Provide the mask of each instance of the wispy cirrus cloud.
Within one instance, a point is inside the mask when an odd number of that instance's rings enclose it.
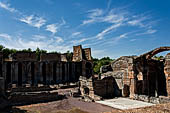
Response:
[[[48,37],[41,35],[33,35],[33,38],[31,38],[35,41],[39,41],[44,40]]]
[[[97,23],[101,22],[114,24],[119,23],[121,23],[126,20],[125,16],[128,14],[124,11],[118,11],[118,9],[116,8],[114,8],[110,10],[109,11],[101,9],[94,9],[87,11],[88,15],[87,16],[88,19],[84,20],[82,23],[82,25],[90,24],[93,23]]]
[[[157,32],[157,30],[153,29],[147,29],[145,32],[137,33],[136,36],[142,35],[146,35],[153,34]]]
[[[88,38],[81,38],[83,39],[76,40],[72,40],[71,43],[75,45],[80,44],[88,40]]]
[[[11,7],[10,4],[8,4],[0,2],[0,7],[8,11],[14,13],[12,12],[17,12],[17,10],[16,9]]]
[[[63,18],[61,23],[51,24],[50,24],[46,26],[46,31],[48,31],[54,34],[58,32],[58,31],[62,26],[66,24],[66,22]]]
[[[153,34],[157,32],[157,30],[153,28],[155,20],[152,20],[151,14],[148,12],[140,14],[132,14],[134,13],[129,11],[128,12],[127,7],[119,7],[110,9],[110,3],[109,1],[107,8],[108,9],[94,9],[87,11],[87,19],[84,20],[81,25],[83,26],[88,24],[91,25],[95,23],[101,23],[104,25],[108,26],[94,36],[92,36],[91,40],[95,40],[96,41],[92,41],[93,44],[101,43],[101,41],[98,41],[102,39],[103,39],[102,41],[107,37],[113,41],[110,42],[114,43],[112,42],[116,43],[120,41],[119,40],[123,39],[129,36],[130,37],[136,36],[137,34],[142,35],[146,35]],[[118,36],[114,36],[113,33],[114,33],[116,29],[120,29],[121,26],[121,32],[122,30],[122,29],[126,29],[126,32],[130,32],[129,33],[122,35]],[[132,33],[130,33],[134,31],[135,30],[133,29],[138,30],[141,32]],[[96,39],[99,39],[97,42]],[[107,40],[108,42],[110,43],[108,39]],[[113,36],[113,37],[111,36],[112,34]]]
[[[0,38],[5,38],[3,39],[11,40],[13,38],[11,36],[5,33],[1,33],[0,36]]]
[[[72,36],[77,36],[81,34],[81,32],[76,32],[72,33]]]
[[[24,16],[24,17],[19,19],[20,21],[25,23],[29,25],[34,27],[39,28],[45,24],[46,22],[47,21],[43,18],[35,15],[32,15],[28,16]]]
[[[113,30],[121,26],[121,23],[117,23],[119,24],[114,24],[109,27],[105,29],[101,32],[96,35],[96,38],[101,39],[107,34],[111,32]]]
[[[57,37],[59,36],[53,37],[48,37],[41,35],[33,35],[33,39],[32,40],[25,38],[22,37],[22,35],[16,36],[11,36],[12,35],[6,34],[2,34],[1,32],[0,37],[1,38],[5,39],[4,40],[0,40],[0,43],[6,47],[8,48],[19,49],[25,49],[30,48],[34,50],[38,47],[41,49],[44,49],[50,52],[51,51],[65,52],[69,50],[71,50],[72,46],[70,45],[65,45],[63,42],[65,41],[61,38],[63,37]],[[9,41],[9,37],[11,39],[11,37],[14,37],[12,38],[14,39],[10,40]],[[45,41],[44,39],[45,37]]]
[[[58,36],[54,37],[56,41],[56,43],[60,43],[64,42],[63,38]]]
[[[59,28],[56,24],[51,24],[46,26],[46,30],[52,32],[54,35],[56,33]]]

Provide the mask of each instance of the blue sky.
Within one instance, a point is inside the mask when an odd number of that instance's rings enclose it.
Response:
[[[72,51],[72,46],[82,44],[83,48],[88,47],[92,48],[92,56],[100,58],[106,56],[113,58],[117,58],[121,56],[134,55],[139,55],[144,53],[155,48],[162,46],[170,46],[170,1],[168,0],[0,0],[0,44],[4,45],[5,47],[19,49],[23,49],[30,48],[34,50],[38,47],[50,51],[56,51],[65,52],[68,50]]]

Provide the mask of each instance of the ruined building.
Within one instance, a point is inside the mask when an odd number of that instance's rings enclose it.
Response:
[[[79,81],[79,77],[82,76],[87,77],[92,75],[92,65],[93,67],[91,55],[91,50],[92,49],[88,48],[83,49],[81,45],[77,46],[73,46],[73,56],[72,61],[68,61],[66,55],[67,54],[49,53],[44,53],[40,55],[40,60],[37,60],[35,52],[28,53],[18,52],[14,54],[10,55],[11,56],[7,59],[3,59],[3,53],[0,53],[0,88],[1,92],[8,90],[6,89],[18,88],[35,87],[51,85],[77,82]]]
[[[143,100],[144,101],[156,103],[162,102],[168,100],[169,102],[170,92],[170,54],[167,54],[164,59],[160,60],[156,60],[152,58],[156,54],[161,52],[170,50],[170,47],[161,47],[153,50],[149,52],[139,56],[124,56],[117,59],[107,66],[103,66],[101,70],[101,75],[95,76],[82,82],[82,84],[85,84],[85,88],[82,87],[83,92],[87,92],[83,94],[86,95],[95,100],[111,96],[113,97],[118,96],[129,97],[133,99]]]

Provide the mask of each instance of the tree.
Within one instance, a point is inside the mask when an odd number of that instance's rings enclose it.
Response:
[[[72,61],[73,53],[69,51],[66,52],[66,57],[68,61]]]
[[[5,47],[2,45],[0,45],[0,51],[2,51]]]
[[[100,59],[94,58],[93,57],[94,68],[93,66],[93,70],[97,75],[100,71],[100,68],[101,66],[110,64],[111,61],[113,61],[113,59],[111,59],[108,57],[104,57]]]
[[[40,50],[37,46],[36,53],[37,60],[40,60]]]
[[[6,48],[2,50],[3,54],[4,59],[5,58],[8,58],[9,54],[11,54],[11,53],[10,49]]]

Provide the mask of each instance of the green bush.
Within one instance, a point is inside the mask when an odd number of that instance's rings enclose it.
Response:
[[[115,59],[111,59],[108,57],[104,57],[100,59],[94,58],[93,57],[93,61],[94,65],[93,70],[95,74],[99,74],[100,72],[100,68],[101,66],[111,64],[109,63]]]

